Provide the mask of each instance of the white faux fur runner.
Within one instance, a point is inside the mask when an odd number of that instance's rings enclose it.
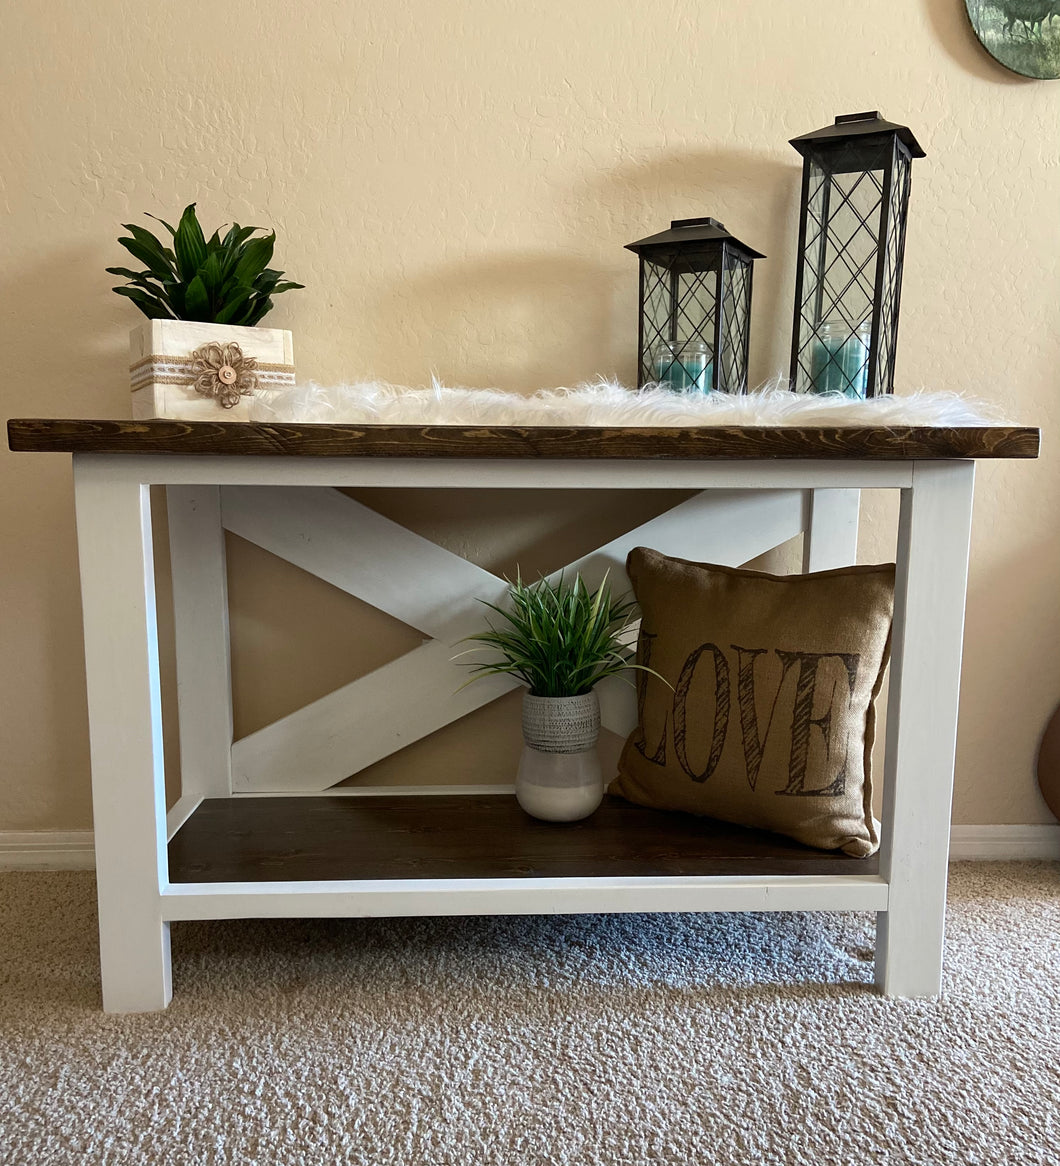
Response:
[[[657,386],[633,391],[615,382],[602,380],[572,388],[541,390],[528,397],[502,391],[446,387],[436,382],[429,388],[411,389],[375,381],[327,387],[311,383],[256,399],[252,408],[253,421],[413,425],[694,427],[699,426],[971,426],[1002,422],[990,405],[954,393],[921,391],[907,396],[883,396],[863,401],[836,395],[797,395],[774,385],[744,396],[675,391]]]

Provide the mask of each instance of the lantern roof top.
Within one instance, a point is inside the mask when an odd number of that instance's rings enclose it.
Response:
[[[909,127],[890,122],[881,118],[879,111],[869,111],[860,113],[836,116],[834,124],[789,140],[791,144],[803,155],[814,144],[855,138],[874,134],[893,133],[905,144],[914,158],[921,158],[926,156]]]
[[[725,228],[723,224],[711,217],[671,220],[670,229],[626,245],[626,249],[639,253],[643,250],[649,250],[660,247],[716,242],[721,243],[727,242],[738,248],[750,259],[765,258],[763,254],[749,247],[733,236]]]

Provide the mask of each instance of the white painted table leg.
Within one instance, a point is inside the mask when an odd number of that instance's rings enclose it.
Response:
[[[222,526],[220,489],[215,486],[171,486],[166,487],[174,613],[181,766],[181,801],[171,815],[171,831],[203,797],[225,797],[231,795],[231,756],[233,736],[229,626],[224,531]]]
[[[860,490],[844,488],[827,489],[814,488],[806,492],[807,513],[805,523],[803,570],[807,572],[827,570],[856,564],[858,530],[860,510]]]
[[[167,880],[164,781],[149,487],[116,470],[119,459],[75,454],[74,475],[84,628],[90,734],[103,1002],[106,1012],[136,1012],[165,1008],[171,996],[169,926],[162,918],[161,889]]]
[[[912,489],[902,490],[891,682],[888,712],[880,874],[889,882],[888,909],[877,916],[876,984],[884,994],[915,997],[936,995],[941,991],[949,835],[974,472],[973,462],[923,462],[915,464]]]

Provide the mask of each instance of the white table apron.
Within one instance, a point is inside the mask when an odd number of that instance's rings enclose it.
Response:
[[[877,912],[876,984],[887,995],[930,996],[940,992],[949,829],[974,469],[973,460],[873,461],[842,460],[574,461],[251,457],[78,453],[73,458],[87,668],[103,997],[109,1013],[165,1008],[171,996],[170,920],[267,917],[732,910],[872,910]],[[900,489],[897,586],[886,744],[881,862],[879,875],[520,878],[170,884],[166,841],[204,797],[250,796],[268,790],[311,794],[506,690],[482,688],[467,705],[451,704],[452,687],[437,684],[478,593],[495,593],[501,582],[328,488],[341,487],[693,489],[705,492],[578,562],[588,579],[621,571],[627,549],[642,542],[685,557],[738,564],[805,530],[805,569],[819,570],[855,562],[860,488]],[[233,745],[223,533],[226,526],[404,618],[435,639],[372,676]],[[149,486],[168,487],[182,756],[182,799],[166,819]],[[379,694],[388,684],[413,682],[420,675],[415,714],[353,744],[340,730],[351,707],[368,708],[361,725],[380,720]],[[415,587],[395,591],[388,556],[403,564],[433,555],[444,594],[437,603]],[[629,726],[630,707],[613,693],[604,696],[605,722],[622,732]],[[323,726],[339,734],[304,765],[305,746]],[[292,741],[299,750],[298,786],[283,786]],[[336,545],[304,535],[306,523],[336,536]]]

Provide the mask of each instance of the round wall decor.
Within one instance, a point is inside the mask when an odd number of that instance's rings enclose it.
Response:
[[[1060,79],[1060,0],[965,0],[966,9],[974,31],[987,52],[1006,68],[1025,76],[1040,79]]]

